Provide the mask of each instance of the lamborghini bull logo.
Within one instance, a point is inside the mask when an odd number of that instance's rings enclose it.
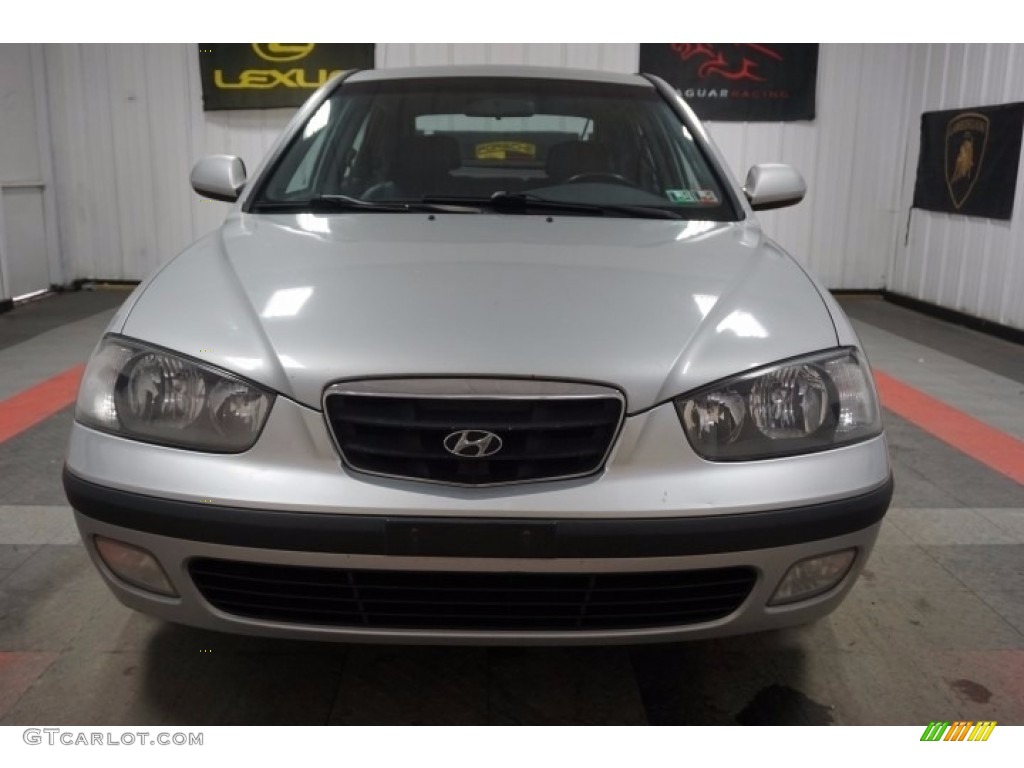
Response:
[[[988,117],[978,113],[969,112],[960,114],[952,118],[947,125],[945,141],[945,178],[952,203],[958,210],[964,205],[975,187],[984,157],[989,134],[990,124]]]

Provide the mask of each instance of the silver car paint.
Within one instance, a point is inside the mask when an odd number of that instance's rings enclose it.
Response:
[[[794,262],[764,237],[753,223],[725,223],[486,214],[412,214],[256,215],[240,213],[230,216],[219,235],[184,253],[163,271],[129,315],[122,333],[195,356],[245,376],[315,408],[326,383],[345,378],[422,375],[528,376],[609,383],[624,389],[631,414],[722,377],[838,343],[832,322],[819,293]]]
[[[805,181],[798,171],[789,165],[777,163],[765,163],[752,166],[747,175],[743,190],[751,205],[756,211],[796,204],[805,196],[807,189]]]
[[[87,480],[119,489],[184,500],[214,499],[223,505],[339,514],[631,518],[721,515],[798,506],[859,495],[884,484],[891,475],[884,437],[811,455],[741,463],[707,463],[692,452],[668,397],[775,360],[838,345],[860,345],[833,297],[763,234],[715,144],[678,95],[655,78],[651,79],[720,167],[732,188],[744,220],[727,224],[538,216],[370,214],[256,216],[240,212],[253,187],[249,184],[221,229],[196,243],[136,290],[111,322],[109,330],[143,338],[237,372],[280,392],[259,442],[245,454],[217,456],[138,443],[74,424],[67,456],[68,469]],[[398,642],[632,642],[717,636],[802,623],[829,613],[850,589],[876,538],[878,525],[838,538],[787,547],[718,555],[578,561],[360,557],[228,547],[171,539],[107,525],[78,515],[78,525],[94,559],[93,534],[103,534],[145,547],[157,555],[182,594],[177,600],[148,595],[117,580],[97,561],[116,596],[130,606],[176,621],[222,630],[279,636]],[[267,562],[368,567],[506,570],[644,570],[746,564],[759,569],[758,585],[739,611],[717,622],[677,628],[584,633],[376,632],[258,622],[228,616],[207,605],[184,575],[187,560],[200,555]],[[342,466],[318,409],[323,388],[339,378],[426,374],[557,377],[611,384],[624,390],[630,412],[604,472],[591,478],[494,489],[454,488],[351,474]],[[852,546],[860,553],[849,576],[828,594],[780,608],[766,607],[770,594],[793,561]],[[254,175],[265,168],[337,83],[328,83],[301,109]],[[561,69],[478,68],[460,73],[566,77]],[[263,317],[276,290],[313,289],[288,295],[295,313]],[[408,70],[409,77],[458,73],[447,68]],[[360,79],[401,76],[395,71],[352,75]]]
[[[644,84],[644,78],[634,74],[584,69],[545,67],[522,65],[495,65],[489,66],[471,65],[433,66],[378,69],[353,72],[350,77],[351,83],[393,80],[427,79],[442,77],[491,77],[495,76],[519,78],[534,78],[614,83],[631,85]]]
[[[213,198],[233,202],[237,200],[246,183],[246,171],[243,161],[235,155],[210,155],[199,160],[194,167],[190,176],[190,183],[195,191]]]
[[[213,455],[135,442],[74,424],[67,457],[68,466],[82,478],[101,485],[162,497],[196,502],[206,499],[228,506],[270,509],[291,509],[330,514],[388,514],[470,516],[645,518],[729,514],[806,505],[859,495],[885,484],[890,471],[883,437],[816,454],[750,462],[714,463],[700,458],[691,450],[671,403],[627,419],[603,474],[583,479],[491,488],[464,488],[381,478],[348,472],[342,465],[319,411],[278,397],[259,441],[248,453]]]

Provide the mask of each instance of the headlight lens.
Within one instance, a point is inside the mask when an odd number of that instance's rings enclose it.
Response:
[[[867,368],[856,349],[844,348],[777,365],[747,374],[675,400],[675,404],[690,444],[699,455],[710,460],[746,460],[775,457],[816,451],[862,440],[880,434],[881,425],[876,396]]]
[[[269,413],[274,396],[232,375],[132,340],[108,336],[89,361],[80,388],[76,408],[76,419],[88,426],[142,440],[180,447],[217,452],[242,452],[254,444]]]

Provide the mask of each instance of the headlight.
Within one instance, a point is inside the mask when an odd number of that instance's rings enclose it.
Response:
[[[273,400],[272,395],[230,374],[138,342],[116,337],[106,337],[88,363],[79,391],[76,408],[76,419],[87,426],[141,440],[173,446],[216,452],[241,452],[251,447],[259,436]]]
[[[868,370],[856,349],[846,348],[797,359],[739,376],[676,399],[675,405],[690,444],[699,455],[710,460],[746,460],[768,458],[817,451],[863,440],[881,433],[881,424],[877,401]]]

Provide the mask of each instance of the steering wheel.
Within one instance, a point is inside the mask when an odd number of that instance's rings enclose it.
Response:
[[[612,183],[639,189],[639,185],[618,173],[608,172],[586,172],[573,175],[566,179],[563,183],[567,184],[594,181]]]

